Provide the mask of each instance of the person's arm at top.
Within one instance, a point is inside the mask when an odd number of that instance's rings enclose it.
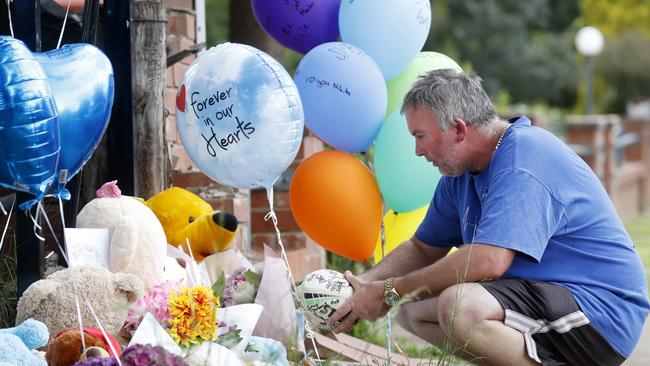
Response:
[[[436,247],[425,244],[414,236],[414,237],[402,243],[389,253],[375,266],[357,277],[364,281],[374,281],[385,280],[386,278],[403,276],[411,272],[424,267],[438,260],[446,255],[450,248],[446,247]]]

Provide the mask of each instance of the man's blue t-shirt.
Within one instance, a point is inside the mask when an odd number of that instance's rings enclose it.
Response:
[[[583,311],[591,322],[622,356],[628,357],[637,342],[650,307],[643,265],[604,188],[589,166],[565,144],[548,131],[532,126],[527,117],[520,117],[511,124],[488,166],[478,174],[467,173],[457,177],[443,177],[439,182],[425,218],[415,235],[422,242],[436,246],[456,246],[466,243],[481,243],[511,249],[517,252],[511,266],[501,278],[518,278],[556,283],[569,288]]]

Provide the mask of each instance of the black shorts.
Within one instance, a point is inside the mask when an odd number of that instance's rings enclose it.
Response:
[[[561,286],[543,282],[515,279],[501,279],[496,281],[481,283],[498,301],[505,310],[504,324],[523,333],[527,352],[530,357],[543,365],[589,365],[608,366],[620,365],[625,360],[590,323],[586,316],[581,310],[570,290]]]

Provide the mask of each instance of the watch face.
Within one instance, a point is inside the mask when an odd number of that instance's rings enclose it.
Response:
[[[397,293],[393,292],[386,292],[384,295],[384,301],[387,305],[392,306],[398,303],[399,301],[399,296]]]

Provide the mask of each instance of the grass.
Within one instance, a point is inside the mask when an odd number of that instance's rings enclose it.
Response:
[[[6,237],[5,242],[0,253],[0,328],[12,327],[15,325],[17,297],[16,292],[16,279],[15,275],[16,269],[16,262],[13,250],[16,246],[12,242],[12,238]],[[0,229],[1,231],[4,227],[3,225]]]
[[[646,214],[636,218],[627,223],[626,228],[633,241],[646,268],[646,277],[650,283],[650,215]]]

